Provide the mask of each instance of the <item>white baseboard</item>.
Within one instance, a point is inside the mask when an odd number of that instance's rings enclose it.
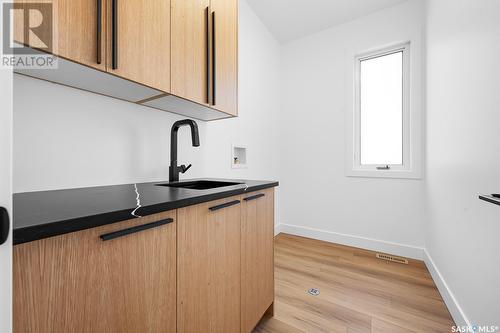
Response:
[[[425,248],[424,250],[424,261],[439,291],[447,307],[455,322],[459,326],[471,326],[471,324],[467,317],[458,303],[453,293],[444,279],[434,262],[432,258],[429,254]]]
[[[424,260],[424,249],[420,247],[396,243],[380,240],[345,234],[299,226],[286,224],[278,224],[275,228],[275,235],[280,232],[300,236],[316,239],[329,242],[371,250],[419,260]]]
[[[275,227],[274,236],[279,235],[277,234],[281,233],[281,224],[279,224],[275,225]]]

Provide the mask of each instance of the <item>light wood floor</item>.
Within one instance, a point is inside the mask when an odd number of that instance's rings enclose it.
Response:
[[[410,260],[408,265],[389,262],[375,258],[375,252],[288,235],[280,234],[275,239],[275,277],[276,289],[274,317],[263,319],[254,332],[278,333],[289,333],[314,332],[343,333],[439,333],[450,332],[454,323],[424,263],[420,261]],[[311,296],[306,292],[310,288],[320,288],[320,296]]]

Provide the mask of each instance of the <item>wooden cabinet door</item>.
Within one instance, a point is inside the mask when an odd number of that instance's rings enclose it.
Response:
[[[209,17],[210,13],[209,8],[209,0],[171,0],[171,17],[172,23],[171,43],[172,47],[171,52],[171,93],[178,96],[201,104],[208,105],[209,57]]]
[[[218,333],[228,333],[239,332],[240,328],[240,210],[241,206],[239,197],[228,198],[184,208],[178,210],[178,305],[177,318],[178,332],[187,333],[209,332]]]
[[[214,76],[213,89],[215,93],[215,101],[213,108],[236,116],[238,113],[238,17],[238,0],[211,0],[212,22],[214,32],[212,36],[213,40],[213,56]]]
[[[254,192],[242,196],[241,245],[241,287],[242,291],[241,300],[241,332],[246,333],[251,332],[266,311],[274,301],[274,188],[262,191]]]
[[[166,92],[170,92],[170,0],[108,0],[107,48],[108,52],[107,63],[107,70],[111,73],[132,81]]]
[[[175,210],[137,219],[36,241],[15,246],[13,255],[14,311],[14,332],[50,333],[83,332],[176,332],[176,227],[174,222],[109,240],[103,241],[99,236],[109,233],[171,218],[175,219]]]
[[[54,49],[52,53],[75,62],[102,70],[105,70],[105,38],[104,29],[106,25],[105,0],[100,1],[80,0],[53,0],[53,17]],[[31,46],[36,49],[42,47],[38,38],[31,34],[25,37],[30,40],[25,40],[24,36],[23,21],[23,11],[14,11],[14,40],[22,44]],[[36,9],[37,4],[29,0],[15,0],[15,6],[18,8],[29,6]],[[99,65],[98,61],[98,45],[100,45],[101,55],[101,60]],[[41,30],[37,30],[37,34],[46,35],[47,31]],[[98,22],[101,22],[101,30],[98,35]],[[97,9],[100,3],[101,12]],[[32,19],[36,19],[35,15]]]

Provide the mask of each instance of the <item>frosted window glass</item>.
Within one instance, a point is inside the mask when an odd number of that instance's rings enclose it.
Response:
[[[395,53],[361,61],[360,66],[360,144],[361,165],[403,165],[403,51]]]

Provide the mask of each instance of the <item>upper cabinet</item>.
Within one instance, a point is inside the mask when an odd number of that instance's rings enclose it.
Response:
[[[101,70],[105,70],[105,40],[102,34],[102,28],[107,20],[102,2],[106,0],[89,1],[87,0],[53,0],[54,11],[58,14],[53,16],[55,20],[52,25],[55,29],[54,39],[57,46],[55,54],[59,56],[73,61],[77,63],[92,67]],[[37,49],[36,40],[25,40],[24,35],[24,20],[22,16],[25,11],[14,11],[14,40],[22,44],[31,46]],[[16,6],[22,7],[28,4],[32,9],[33,3],[29,0],[15,0]]]
[[[53,53],[59,57],[59,69],[16,69],[15,72],[164,110],[203,120],[211,120],[237,116],[238,46],[238,0],[53,0],[57,11],[54,34],[55,32],[57,47]],[[24,40],[25,31],[23,14],[14,17],[15,40],[36,49],[35,42]],[[16,0],[17,5],[29,0]]]
[[[205,105],[209,105],[209,98],[210,62],[209,46],[210,32],[209,10],[210,0],[172,0],[171,7],[172,39],[171,43],[172,47],[171,62],[172,66],[171,81],[171,93],[189,100]]]
[[[172,56],[171,60],[172,68],[172,94],[206,105],[214,109],[236,116],[237,112],[238,50],[238,0],[172,0]]]
[[[166,92],[170,92],[170,0],[108,0],[107,39],[107,71],[126,79]]]
[[[212,61],[213,83],[212,91],[213,97],[212,104],[214,108],[236,116],[237,114],[237,93],[238,71],[238,2],[234,0],[211,0],[212,36],[212,51],[213,57]]]

